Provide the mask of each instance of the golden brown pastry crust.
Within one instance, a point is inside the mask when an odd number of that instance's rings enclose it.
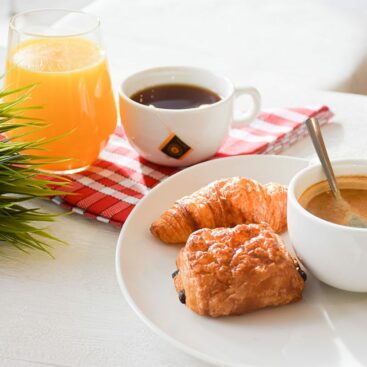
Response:
[[[239,225],[233,228],[202,229],[195,232],[190,236],[186,245],[180,252],[177,258],[177,267],[179,271],[174,278],[175,287],[180,296],[184,295],[187,307],[199,314],[215,317],[235,314],[237,315],[270,306],[277,306],[301,300],[304,287],[304,278],[297,262],[287,251],[280,238],[271,230],[267,224]]]
[[[167,243],[185,243],[190,234],[196,230],[202,228],[232,227],[239,224],[267,222],[275,232],[280,233],[286,229],[287,188],[283,185],[272,183],[263,185],[253,180],[240,177],[233,177],[216,181],[195,192],[176,201],[173,206],[162,214],[160,218],[152,224],[150,230],[154,236]]]

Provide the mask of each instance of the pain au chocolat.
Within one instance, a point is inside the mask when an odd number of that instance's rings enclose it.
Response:
[[[260,224],[238,225],[233,228],[202,229],[191,234],[184,248],[182,248],[177,258],[177,271],[173,274],[174,282],[180,301],[197,314],[215,317],[230,315],[238,315],[266,307],[284,305],[301,299],[305,280],[305,274],[300,268],[296,260],[289,254],[278,235],[265,223]]]

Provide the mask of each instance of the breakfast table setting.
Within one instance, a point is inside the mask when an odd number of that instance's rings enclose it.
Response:
[[[1,54],[4,74],[0,107],[0,231],[0,290],[0,366],[12,367],[35,366],[258,366],[363,366],[367,364],[365,348],[367,291],[365,268],[365,228],[329,217],[334,198],[329,189],[310,135],[311,123],[319,124],[343,198],[351,197],[347,205],[364,212],[362,198],[354,198],[363,190],[366,172],[367,95],[350,93],[362,91],[360,83],[339,82],[341,92],[329,90],[329,78],[311,81],[308,75],[266,72],[260,69],[252,76],[233,60],[246,52],[238,49],[225,65],[229,49],[218,39],[217,59],[196,41],[187,42],[181,34],[167,36],[163,26],[148,36],[152,22],[146,13],[144,29],[140,36],[127,35],[144,22],[133,4],[130,9],[138,24],[128,21],[124,32],[118,30],[119,19],[111,13],[125,10],[123,3],[95,1],[81,10],[41,9],[15,14],[10,21],[8,44]],[[27,182],[18,192],[6,178]],[[324,194],[322,208],[315,213],[315,199]],[[162,15],[168,26],[180,18]],[[20,217],[7,227],[9,212]],[[213,49],[214,32],[207,44]],[[208,20],[201,27],[212,29]]]

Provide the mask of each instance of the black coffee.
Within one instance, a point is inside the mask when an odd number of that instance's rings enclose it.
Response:
[[[152,105],[155,107],[165,109],[181,109],[196,108],[205,105],[213,104],[221,99],[217,94],[207,89],[192,85],[178,84],[169,84],[165,85],[158,85],[141,90],[131,96],[131,99],[143,105]]]

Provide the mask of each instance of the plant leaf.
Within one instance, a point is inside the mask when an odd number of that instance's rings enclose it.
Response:
[[[0,137],[0,244],[6,244],[22,251],[37,250],[44,252],[52,256],[49,249],[52,243],[66,243],[48,233],[47,228],[42,228],[37,224],[53,222],[59,215],[45,213],[38,208],[25,207],[21,204],[35,198],[42,198],[47,199],[51,196],[64,194],[66,192],[52,188],[56,185],[60,187],[68,185],[69,181],[63,177],[51,174],[46,175],[39,170],[43,164],[65,161],[65,157],[57,160],[53,157],[33,155],[28,153],[29,149],[42,151],[44,147],[51,140],[41,139],[29,142],[16,140],[29,134],[36,129],[42,129],[48,125],[40,119],[32,118],[25,115],[28,111],[43,108],[39,106],[22,106],[22,103],[29,99],[32,91],[37,85],[31,85],[16,89],[0,91],[0,134],[12,132],[11,137]]]

